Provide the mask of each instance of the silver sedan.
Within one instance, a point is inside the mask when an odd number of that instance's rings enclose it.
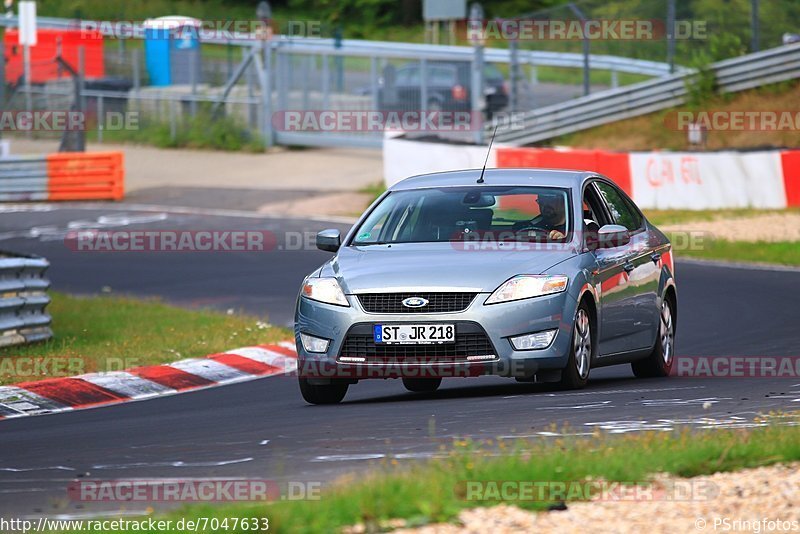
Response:
[[[436,391],[444,377],[465,377],[492,374],[523,381],[556,382],[565,388],[583,388],[593,367],[629,363],[637,377],[668,376],[673,365],[677,301],[671,245],[663,233],[650,224],[630,198],[609,179],[592,172],[526,169],[491,169],[448,172],[417,176],[399,182],[375,201],[343,239],[337,230],[324,230],[317,235],[317,247],[336,254],[305,279],[297,301],[295,327],[300,391],[307,402],[317,404],[340,403],[350,385],[369,378],[400,378],[410,392]]]

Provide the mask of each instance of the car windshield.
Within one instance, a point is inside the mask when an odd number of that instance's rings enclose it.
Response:
[[[568,239],[571,228],[570,196],[567,190],[558,188],[517,186],[497,187],[480,186],[476,187],[445,187],[391,192],[373,210],[359,227],[351,244],[358,246],[398,243],[442,242],[464,240],[562,242]]]

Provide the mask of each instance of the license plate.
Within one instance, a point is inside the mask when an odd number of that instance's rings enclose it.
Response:
[[[409,325],[374,325],[374,339],[375,343],[386,344],[425,344],[448,343],[455,342],[455,326],[451,324],[421,325],[407,324]]]

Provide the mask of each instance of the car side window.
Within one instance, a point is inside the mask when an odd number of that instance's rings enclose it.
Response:
[[[602,202],[597,197],[597,195],[593,187],[590,185],[585,188],[583,199],[583,218],[586,220],[591,220],[598,224],[601,227],[607,223],[607,218],[602,207]]]
[[[411,85],[420,83],[419,76],[419,69],[415,67],[408,67],[398,70],[396,78],[396,83],[399,85]]]
[[[606,183],[597,181],[596,185],[606,204],[614,220],[614,223],[623,226],[631,231],[635,231],[639,229],[643,226],[643,220],[639,212],[631,207],[621,193],[614,187]]]

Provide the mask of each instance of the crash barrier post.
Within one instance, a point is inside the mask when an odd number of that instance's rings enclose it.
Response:
[[[0,159],[0,201],[48,201],[71,200],[121,200],[124,196],[124,165],[122,152],[104,152],[102,153],[60,153],[43,156],[16,156]]]
[[[50,298],[47,293],[50,283],[44,276],[49,264],[45,258],[4,252],[0,252],[0,347],[31,343],[52,338],[51,317],[46,311]]]

